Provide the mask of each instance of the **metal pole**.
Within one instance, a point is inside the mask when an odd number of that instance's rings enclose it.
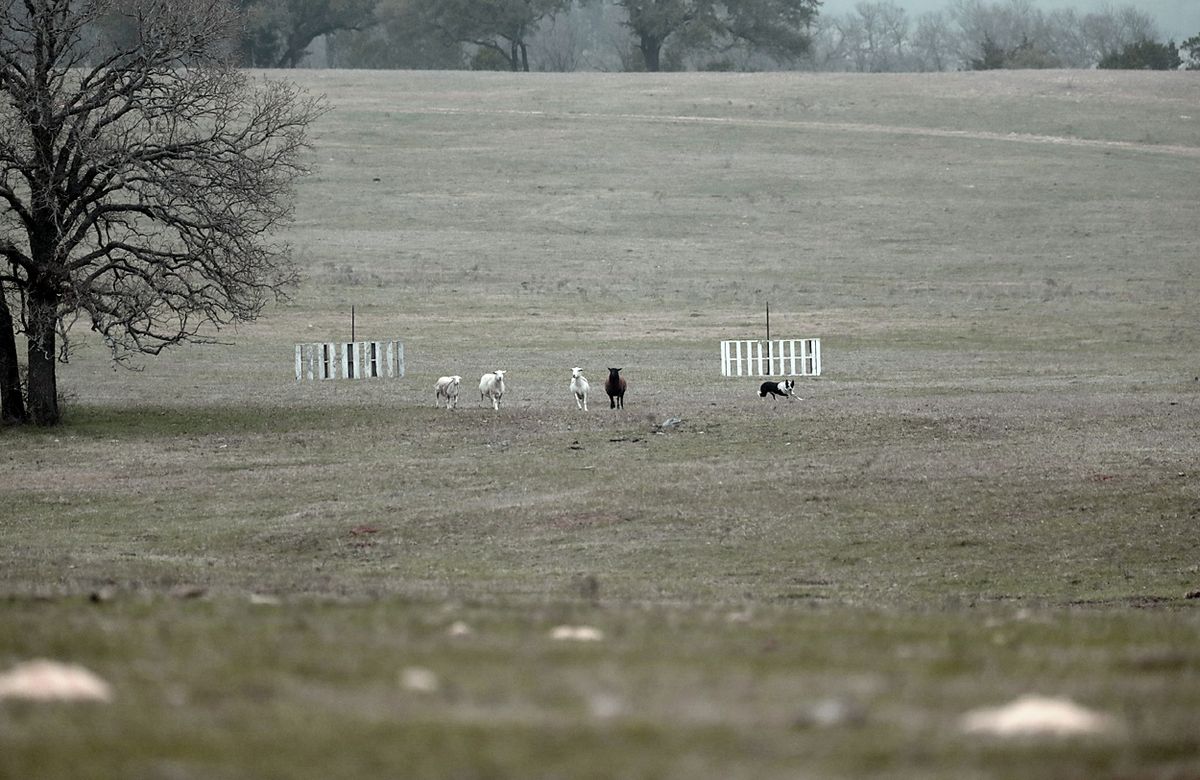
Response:
[[[352,304],[351,333],[351,342],[353,343],[355,340],[355,308]]]
[[[766,305],[766,338],[769,343],[770,341],[770,314],[769,301]]]

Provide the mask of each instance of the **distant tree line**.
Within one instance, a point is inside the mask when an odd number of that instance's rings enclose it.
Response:
[[[1200,34],[1178,44],[1161,40],[1152,18],[1133,4],[1084,13],[1068,8],[1044,12],[1030,0],[949,0],[942,10],[912,16],[894,0],[861,0],[850,13],[821,14],[821,0],[236,0],[244,19],[238,52],[243,65],[264,68],[316,67],[572,71],[751,70],[801,69],[827,71],[883,72],[1013,68],[1079,68],[1200,69]]]
[[[1047,12],[1037,8],[1031,0],[952,0],[944,9],[912,18],[892,0],[863,0],[848,14],[818,18],[815,27],[811,58],[814,69],[868,72],[1052,68],[1090,68],[1177,69],[1185,63],[1174,41],[1161,42],[1152,18],[1134,5],[1107,8],[1097,12],[1083,13],[1067,8]],[[1188,67],[1200,68],[1200,35],[1183,43]]]
[[[246,19],[240,49],[245,65],[257,67],[294,67],[301,64],[354,68],[461,68],[511,70],[656,70],[705,67],[738,68],[739,59],[757,55],[773,68],[795,66],[808,51],[812,26],[821,0],[238,0]]]

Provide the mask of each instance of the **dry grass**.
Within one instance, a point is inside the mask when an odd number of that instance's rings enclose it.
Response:
[[[317,173],[301,190],[293,242],[309,278],[293,301],[218,346],[178,350],[133,374],[111,370],[87,335],[61,379],[70,401],[62,430],[5,432],[0,503],[0,667],[41,656],[85,664],[114,686],[106,712],[0,705],[0,777],[412,776],[509,777],[1082,776],[1200,773],[1194,715],[1200,703],[1195,523],[1200,514],[1200,377],[1195,251],[1200,122],[1200,82],[1189,74],[1015,73],[879,77],[835,75],[542,75],[315,72],[296,74],[336,107],[315,130]],[[1119,739],[982,743],[957,729],[961,715],[1030,693],[1069,698],[1122,723]],[[759,335],[767,301],[775,336],[823,338],[826,376],[799,384],[800,402],[761,401],[754,381],[719,377],[718,340]],[[397,382],[297,384],[291,380],[293,343],[346,338],[353,304],[360,337],[404,340],[410,375]],[[510,388],[499,414],[472,398],[476,376],[504,367]],[[607,365],[629,377],[628,409],[611,413],[598,390]],[[447,372],[465,377],[459,412],[434,409],[433,381]],[[567,385],[576,364],[593,380],[593,412],[577,413]],[[553,643],[552,627],[595,625],[603,642]],[[403,669],[431,670],[437,691],[405,689]],[[660,434],[654,424],[673,415],[685,424]]]

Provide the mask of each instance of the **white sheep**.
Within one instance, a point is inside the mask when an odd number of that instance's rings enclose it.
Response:
[[[486,400],[490,399],[495,410],[499,409],[500,400],[505,392],[504,376],[507,371],[501,370],[497,370],[493,372],[484,374],[481,378],[479,386],[481,400]]]
[[[446,409],[456,409],[461,380],[461,376],[457,375],[439,377],[435,386],[435,404],[440,407],[442,399],[446,400]]]
[[[589,389],[589,384],[586,378],[582,374],[582,370],[579,366],[572,369],[572,379],[570,388],[575,398],[578,408],[587,412],[587,397]]]

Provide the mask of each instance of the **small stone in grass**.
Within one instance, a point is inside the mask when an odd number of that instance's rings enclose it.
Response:
[[[406,690],[423,693],[432,693],[437,691],[441,685],[436,673],[426,668],[420,667],[407,667],[400,672],[400,685]]]
[[[462,621],[456,621],[448,627],[447,632],[448,635],[454,637],[463,637],[471,635],[473,631],[469,625]]]
[[[603,633],[598,629],[588,626],[570,626],[562,625],[554,628],[550,633],[550,637],[555,640],[566,641],[598,641],[603,639]]]
[[[859,726],[865,721],[865,714],[859,705],[839,698],[829,698],[815,702],[803,710],[794,722],[796,728],[830,728],[844,726]]]

